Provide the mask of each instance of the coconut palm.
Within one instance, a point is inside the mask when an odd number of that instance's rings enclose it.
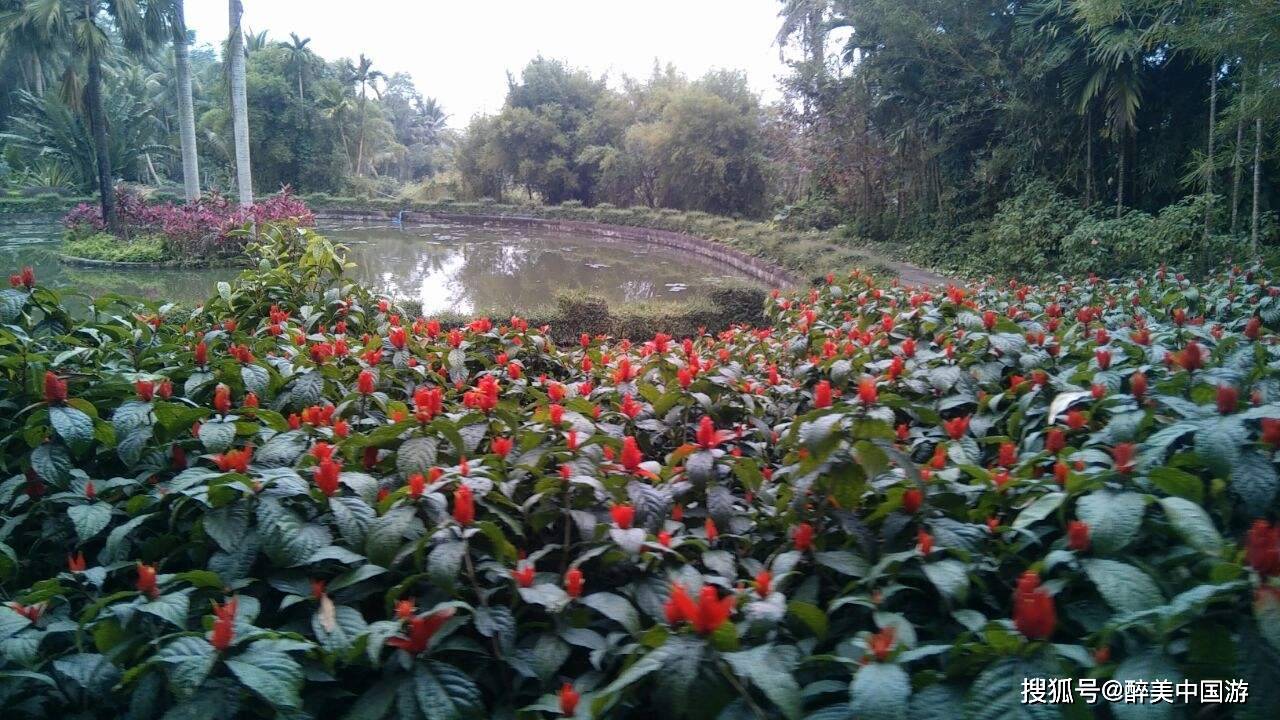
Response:
[[[364,170],[367,98],[367,90],[371,88],[377,93],[376,81],[386,78],[383,73],[372,69],[372,61],[362,53],[356,65],[346,65],[345,72],[349,84],[358,85],[359,89],[357,105],[358,126],[357,145],[357,152],[355,170],[357,176],[361,176]]]
[[[312,55],[308,46],[312,38],[301,38],[295,33],[290,32],[290,42],[282,42],[278,44],[288,52],[288,65],[292,67],[296,73],[300,103],[305,100],[304,89],[304,76],[308,59]]]
[[[169,22],[173,40],[176,87],[178,106],[179,131],[185,196],[188,202],[198,199],[201,193],[199,176],[198,159],[189,53],[189,39],[185,21],[184,0],[171,0]]]
[[[236,181],[240,205],[252,205],[254,201],[252,182],[247,105],[247,92],[245,39],[241,27],[243,8],[241,0],[229,0],[229,40],[226,54],[229,67],[233,129],[235,143]]]

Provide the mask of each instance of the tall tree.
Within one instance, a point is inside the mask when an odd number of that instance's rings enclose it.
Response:
[[[300,101],[305,104],[304,77],[311,52],[308,46],[312,38],[301,38],[295,33],[290,32],[290,42],[281,42],[280,45],[288,51],[289,62],[296,74],[298,94]]]
[[[382,72],[372,69],[373,61],[361,53],[357,65],[349,66],[349,80],[359,88],[357,107],[358,122],[357,137],[357,151],[355,166],[355,174],[362,177],[364,170],[367,110],[367,91],[376,81],[385,77]]]
[[[103,218],[109,228],[118,229],[118,220],[114,201],[112,156],[103,93],[104,64],[109,60],[114,49],[111,36],[100,24],[100,16],[107,16],[127,50],[140,53],[150,41],[158,40],[163,30],[162,3],[140,0],[28,0],[17,14],[6,19],[5,28],[33,27],[40,48],[62,47],[69,51],[71,60],[62,77],[62,95],[87,118],[93,140],[97,186]]]
[[[240,205],[252,205],[254,201],[250,160],[249,125],[247,102],[246,57],[242,28],[243,8],[241,0],[229,0],[229,38],[227,50],[227,58],[229,69],[237,186]]]
[[[175,74],[177,83],[178,117],[185,199],[189,202],[197,200],[201,194],[190,61],[188,32],[185,22],[184,0],[172,0],[170,23],[173,39]]]

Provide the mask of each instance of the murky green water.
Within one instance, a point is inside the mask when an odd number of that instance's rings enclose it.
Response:
[[[718,284],[743,278],[698,257],[651,246],[529,228],[490,227],[443,222],[410,227],[335,225],[320,228],[328,237],[349,247],[359,277],[373,287],[397,297],[421,302],[425,314],[445,312],[507,312],[551,305],[558,290],[586,290],[618,302],[697,297]],[[212,294],[215,282],[235,277],[236,269],[186,270],[97,268],[69,266],[59,262],[60,228],[57,224],[6,224],[0,217],[0,269],[7,274],[29,264],[34,267],[42,282],[94,295],[113,292],[162,301],[196,302]]]

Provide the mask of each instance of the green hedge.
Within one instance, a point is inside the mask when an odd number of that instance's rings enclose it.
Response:
[[[81,202],[91,202],[95,199],[91,197],[64,197],[50,192],[32,197],[10,196],[0,197],[0,215],[11,214],[44,213],[65,212]]]

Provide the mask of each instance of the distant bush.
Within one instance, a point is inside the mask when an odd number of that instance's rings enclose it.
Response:
[[[62,250],[65,255],[76,258],[114,262],[153,263],[164,262],[170,258],[164,238],[157,235],[143,235],[124,242],[105,231],[84,237],[69,239],[64,243]]]
[[[195,202],[178,205],[171,202],[152,204],[130,190],[117,189],[116,198],[117,210],[123,240],[129,241],[142,236],[158,235],[165,237],[165,245],[172,257],[187,258],[223,257],[241,253],[245,241],[241,229],[250,224],[289,221],[306,226],[314,226],[314,217],[306,204],[286,190],[248,207],[234,205],[226,198],[216,193],[210,194]],[[74,241],[91,237],[107,230],[100,207],[83,202],[64,217],[63,222],[67,230],[67,240]]]

